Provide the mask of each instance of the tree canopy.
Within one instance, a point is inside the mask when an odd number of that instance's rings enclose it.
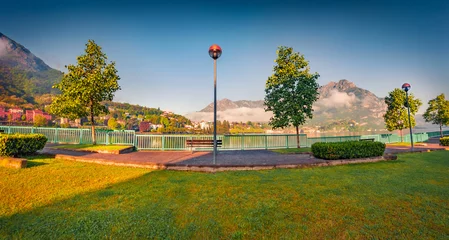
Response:
[[[115,62],[107,63],[107,56],[102,51],[101,47],[90,39],[86,45],[85,54],[77,57],[77,64],[66,66],[68,70],[64,75],[60,83],[54,85],[53,87],[60,90],[61,94],[56,96],[51,105],[50,110],[53,114],[71,119],[80,118],[90,116],[90,120],[92,125],[92,134],[93,144],[96,144],[95,131],[95,125],[94,116],[104,113],[108,113],[108,108],[101,103],[104,101],[112,101],[115,92],[120,89],[118,82],[119,78],[115,66]]]
[[[385,125],[388,131],[400,130],[402,136],[402,130],[410,127],[408,119],[408,113],[406,105],[406,92],[396,87],[393,91],[389,92],[388,96],[385,98],[385,102],[387,105],[387,110],[384,116]],[[416,123],[414,115],[416,114],[419,108],[422,104],[421,100],[415,98],[412,92],[408,96],[408,101],[410,108],[410,113],[411,127],[415,127]]]
[[[435,124],[439,125],[440,129],[440,134],[443,138],[442,126],[445,125],[449,125],[449,101],[445,99],[445,97],[444,93],[443,93],[439,95],[434,99],[433,99],[428,102],[429,106],[423,116],[426,122],[432,122],[430,123]]]
[[[266,82],[265,93],[266,93],[264,102],[266,106],[265,111],[273,111],[273,116],[270,120],[270,125],[274,128],[284,128],[292,125],[296,128],[297,136],[297,144],[299,148],[299,131],[298,127],[306,122],[306,120],[313,117],[313,112],[312,105],[318,98],[318,85],[317,80],[319,77],[319,73],[310,73],[309,63],[302,54],[293,51],[294,48],[282,46],[277,49],[277,58],[273,69],[273,73]]]

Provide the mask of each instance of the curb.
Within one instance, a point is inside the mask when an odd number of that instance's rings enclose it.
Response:
[[[130,146],[130,147],[124,149],[118,150],[91,150],[79,149],[61,148],[50,148],[53,150],[63,150],[67,151],[84,152],[98,153],[107,154],[120,154],[129,153],[134,151],[134,146]]]
[[[94,163],[105,165],[121,166],[130,167],[142,168],[155,169],[166,169],[166,166],[162,164],[156,164],[152,163],[148,164],[126,163],[120,163],[112,161],[106,159],[96,158],[95,159],[82,157],[66,155],[62,154],[56,154],[54,159],[57,159],[73,161],[81,162]]]

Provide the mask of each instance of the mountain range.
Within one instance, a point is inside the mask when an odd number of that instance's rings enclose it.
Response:
[[[386,105],[383,98],[378,97],[374,94],[367,90],[358,87],[352,82],[345,79],[336,82],[331,82],[318,88],[319,98],[313,106],[314,111],[314,115],[313,119],[308,121],[306,125],[313,126],[330,124],[343,121],[349,122],[351,121],[359,125],[371,128],[383,128],[384,123],[383,116],[386,110]],[[219,119],[233,121],[248,121],[267,122],[272,115],[264,110],[264,100],[253,101],[245,100],[233,101],[225,98],[217,102],[217,114]],[[210,118],[210,114],[213,110],[213,102],[198,112],[187,115],[194,120],[201,120],[198,118]]]
[[[31,108],[38,103],[36,103],[35,98],[44,94],[57,93],[56,89],[52,89],[53,85],[61,80],[63,73],[48,66],[44,61],[37,57],[29,50],[22,45],[11,39],[0,32],[0,105],[7,106],[21,106],[27,108]]]

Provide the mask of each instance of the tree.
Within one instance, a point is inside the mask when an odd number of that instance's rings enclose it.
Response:
[[[42,127],[46,126],[48,122],[47,120],[44,116],[40,115],[36,115],[35,117],[34,115],[34,127]]]
[[[443,133],[442,128],[443,125],[449,125],[449,101],[445,99],[445,95],[443,93],[439,95],[434,99],[433,99],[428,102],[429,106],[423,116],[426,122],[430,122],[433,124],[438,124],[440,128],[440,133],[441,137],[443,137]]]
[[[120,128],[120,124],[117,122],[115,118],[109,118],[108,121],[108,128],[110,128],[112,130],[118,130]]]
[[[120,89],[118,82],[119,78],[114,62],[107,64],[107,58],[100,48],[93,40],[89,40],[86,45],[85,54],[77,57],[77,65],[72,65],[66,66],[69,72],[63,75],[62,81],[52,87],[61,90],[61,94],[56,96],[51,105],[50,112],[56,115],[73,119],[85,117],[90,117],[92,132],[92,138],[93,144],[96,144],[95,129],[95,124],[94,117],[103,113],[108,114],[108,108],[104,105],[102,105],[102,101],[112,101],[115,92]]]
[[[293,48],[282,46],[277,49],[277,58],[273,69],[273,73],[266,82],[265,93],[265,111],[272,111],[274,116],[270,118],[270,124],[274,129],[287,127],[292,125],[296,128],[297,140],[297,147],[300,148],[299,135],[299,126],[305,123],[306,120],[313,117],[313,112],[312,105],[318,98],[318,83],[316,82],[319,77],[319,73],[310,73],[309,63],[299,52],[293,52]]]
[[[387,110],[384,116],[384,120],[388,131],[399,130],[401,135],[401,142],[402,140],[402,130],[410,127],[408,119],[408,113],[406,105],[406,92],[398,88],[395,88],[391,93],[390,91],[388,95],[385,99],[385,103],[387,104]],[[416,124],[414,115],[416,114],[419,108],[422,104],[421,100],[415,98],[411,92],[408,97],[408,102],[410,106],[410,115],[411,125],[413,128]]]

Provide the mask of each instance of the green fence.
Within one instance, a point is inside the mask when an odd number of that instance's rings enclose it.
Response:
[[[132,145],[139,150],[191,150],[186,144],[186,140],[196,140],[213,139],[213,135],[161,135],[137,134],[132,130],[114,131],[97,129],[96,134],[97,144],[109,144]],[[277,135],[259,134],[243,135],[218,135],[217,139],[222,140],[222,146],[218,150],[239,150],[262,149],[293,148],[297,148],[297,136],[294,134],[281,134]],[[0,126],[0,130],[2,130],[6,133],[39,133],[43,134],[47,137],[49,142],[58,143],[87,144],[92,143],[91,129],[59,128],[46,128],[34,127],[12,126]],[[373,139],[377,141],[385,143],[410,142],[410,134],[404,134],[402,138],[396,134],[381,134],[354,136],[319,137],[309,138],[304,134],[300,134],[300,147],[309,147],[316,142],[332,142],[355,141],[362,139]],[[427,133],[419,133],[413,134],[413,138],[414,142],[425,142],[431,137],[439,137],[441,132],[429,132]],[[197,148],[194,150],[212,150],[212,148]],[[449,136],[449,129],[443,133]]]

